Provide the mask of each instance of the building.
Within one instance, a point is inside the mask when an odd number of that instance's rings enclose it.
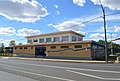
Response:
[[[61,32],[57,32],[53,33],[43,34],[33,36],[29,36],[25,37],[27,38],[27,44],[23,45],[18,45],[14,46],[13,50],[15,54],[19,55],[28,56],[36,56],[34,57],[38,56],[61,57],[74,57],[84,59],[99,59],[104,57],[104,46],[98,43],[91,40],[87,41],[83,41],[83,39],[84,35],[77,33],[73,31],[63,31]]]

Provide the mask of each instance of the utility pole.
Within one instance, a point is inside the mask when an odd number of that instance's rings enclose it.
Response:
[[[104,36],[105,44],[105,58],[107,64],[108,62],[107,48],[108,49],[107,41],[106,28],[106,19],[105,10],[100,0],[99,0],[103,14],[104,26],[104,34],[105,38]]]
[[[111,35],[111,53],[113,56],[113,48],[112,37],[112,33]]]

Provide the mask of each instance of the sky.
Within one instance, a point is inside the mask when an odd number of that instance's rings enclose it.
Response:
[[[100,40],[104,40],[104,32],[103,19],[103,15],[101,7],[101,3],[105,10],[107,38],[107,41],[109,41],[120,37],[120,0],[0,0],[0,43],[4,43],[5,46],[9,46],[9,42],[12,40],[15,40],[17,45],[18,44],[21,43],[26,44],[27,42],[25,36],[28,36],[42,34],[54,32],[71,30],[82,34],[85,35],[84,40],[92,40],[96,41]],[[114,41],[115,43],[119,43],[120,45],[120,41]]]

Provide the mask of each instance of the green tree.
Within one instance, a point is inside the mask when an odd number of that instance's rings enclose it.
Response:
[[[9,43],[9,46],[13,46],[16,45],[15,40],[11,40]]]
[[[120,44],[117,44],[112,42],[108,42],[108,54],[112,53],[111,52],[111,49],[113,49],[113,54],[120,53]],[[105,43],[105,41],[104,40],[100,40],[98,41],[99,43],[104,45]]]
[[[0,46],[0,53],[3,53],[4,51],[4,43],[1,43]]]

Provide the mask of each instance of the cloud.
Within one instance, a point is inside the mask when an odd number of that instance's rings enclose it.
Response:
[[[18,43],[27,44],[27,42],[23,41],[19,41],[21,40],[17,41],[16,39],[0,39],[0,43],[3,43],[5,47],[6,46],[9,46],[10,41],[14,40],[16,45],[20,44]]]
[[[100,5],[100,1],[101,1],[102,5],[105,7],[107,7],[112,10],[120,10],[120,6],[119,3],[120,5],[120,0],[90,0],[95,4],[93,5]],[[85,4],[87,0],[73,0],[73,3],[78,5],[79,6],[84,6],[84,4]]]
[[[87,2],[84,0],[73,0],[73,3],[78,5],[79,6],[85,6],[83,5]]]
[[[4,43],[4,45],[8,45],[9,47],[9,44],[10,40],[4,39],[0,39],[0,43]]]
[[[60,12],[58,11],[55,12],[57,13],[55,14],[60,15]]]
[[[59,6],[57,5],[52,5],[56,8],[59,8]]]
[[[92,16],[90,15],[91,16],[86,16],[82,18],[76,18],[74,19],[78,20],[82,22],[86,22],[84,23],[89,22],[103,22],[103,17],[102,13],[100,14],[93,14]],[[120,15],[119,14],[117,15],[106,16],[106,21],[113,21],[114,20],[115,21],[120,20]]]
[[[12,27],[5,27],[7,28],[1,27],[0,30],[0,34],[3,35],[9,36],[15,34],[16,32],[16,30]]]
[[[106,31],[109,32],[114,32],[115,30],[116,29],[112,26],[108,27],[107,25],[106,27]],[[95,30],[98,32],[104,32],[104,27],[100,27],[102,28]]]
[[[22,37],[35,35],[42,33],[38,30],[29,29],[25,28],[20,29],[18,30],[18,34],[15,35],[20,36],[24,36]]]
[[[84,24],[83,24],[80,22],[76,20],[68,20],[70,21],[65,21],[57,25],[50,24],[47,26],[51,26],[59,30],[60,31],[67,31],[68,30],[79,31],[84,28]]]
[[[120,32],[120,26],[114,26],[115,30],[113,31],[117,32]]]
[[[109,8],[109,9],[114,10],[120,10],[120,0],[101,0],[102,5]],[[91,0],[95,5],[99,5],[100,4],[99,0]]]
[[[98,33],[93,33],[95,34],[91,34],[90,37],[91,38],[98,41],[99,40],[104,40],[104,34]],[[114,37],[117,35],[115,34],[111,34],[107,33],[107,39],[110,40],[111,40],[111,36]]]
[[[91,33],[90,38],[98,39],[99,38],[103,38],[103,34],[97,33],[93,34],[92,35]]]
[[[48,13],[46,9],[37,1],[35,0],[30,0],[32,1],[28,0],[0,0],[0,15],[5,17],[10,20],[15,20],[25,22],[34,22],[41,19],[41,18],[46,16],[47,14],[48,16]]]

